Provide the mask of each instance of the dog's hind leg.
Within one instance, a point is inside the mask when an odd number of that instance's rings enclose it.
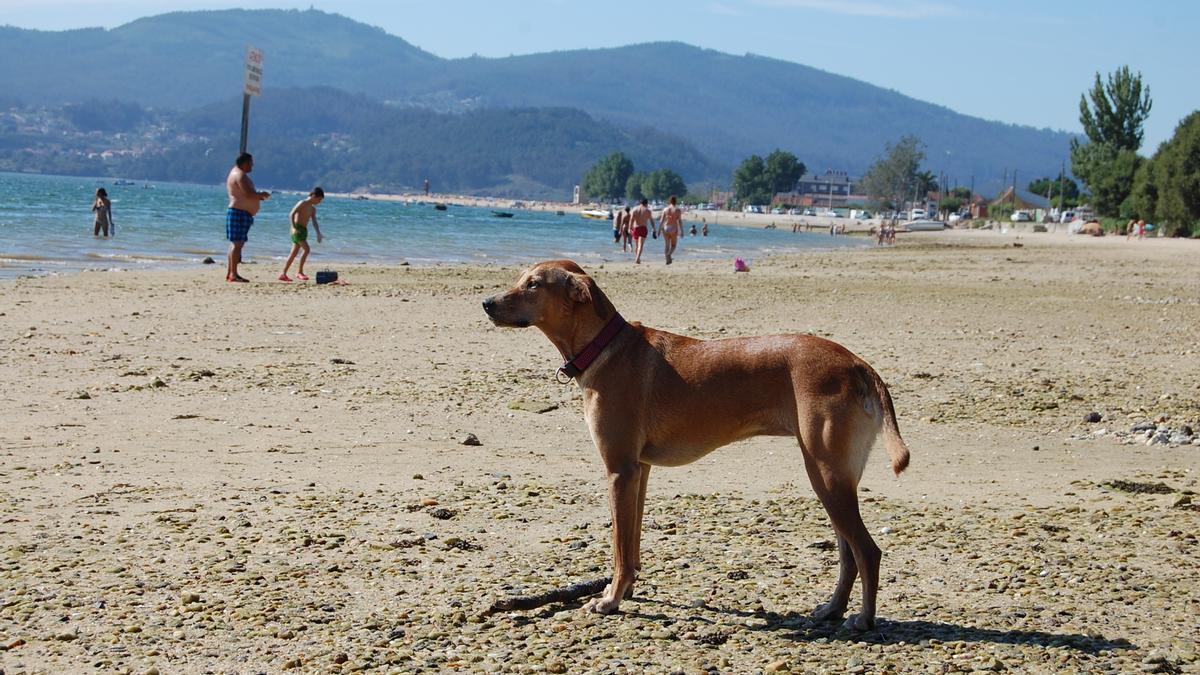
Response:
[[[812,618],[820,621],[839,620],[843,618],[858,570],[851,550],[848,543],[844,537],[837,535],[837,545],[839,556],[839,575],[836,587],[829,601],[817,607],[811,614]]]
[[[831,429],[820,424],[821,431],[801,439],[806,469],[813,488],[823,505],[839,538],[839,552],[842,560],[838,583],[829,602],[813,614],[819,618],[832,618],[844,609],[855,578],[843,551],[848,548],[862,585],[863,610],[845,621],[845,627],[854,630],[869,630],[874,624],[881,552],[862,522],[857,497],[857,473],[854,458],[842,453],[831,453],[828,448],[838,441],[833,433],[820,433]]]

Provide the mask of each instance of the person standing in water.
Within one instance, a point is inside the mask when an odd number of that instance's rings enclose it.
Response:
[[[111,202],[104,188],[97,188],[92,207],[94,214],[94,236],[99,236],[108,237],[111,229],[115,237],[115,224],[112,219],[111,206]]]
[[[643,198],[638,206],[631,211],[630,218],[635,245],[635,263],[639,265],[646,238],[650,231],[655,226],[652,212],[648,206],[648,200]]]
[[[676,249],[679,236],[682,232],[682,211],[677,205],[677,198],[673,194],[669,199],[669,204],[663,211],[660,217],[661,231],[663,235],[665,260],[668,266],[673,262],[673,255]]]

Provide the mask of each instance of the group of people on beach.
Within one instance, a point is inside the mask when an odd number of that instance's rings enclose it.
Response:
[[[238,271],[242,250],[248,238],[248,233],[263,202],[272,196],[269,192],[257,190],[249,175],[253,168],[253,156],[243,151],[238,157],[226,180],[226,188],[229,195],[229,203],[226,213],[226,237],[231,242],[228,254],[226,281],[231,282],[248,282]],[[297,255],[300,257],[295,278],[304,282],[310,278],[304,273],[304,265],[310,252],[310,247],[307,240],[309,222],[314,227],[318,244],[324,241],[317,219],[316,207],[324,200],[324,190],[319,186],[313,188],[306,198],[296,203],[289,214],[292,247],[278,280],[282,282],[291,282],[288,272]]]
[[[635,256],[635,264],[640,264],[647,235],[657,239],[661,233],[664,241],[664,257],[667,265],[672,264],[679,238],[683,231],[683,211],[677,204],[677,196],[671,195],[668,201],[668,206],[663,210],[657,224],[645,197],[632,209],[628,206],[614,211],[613,220],[614,243],[621,243],[623,252],[633,252]],[[692,236],[696,236],[696,228],[693,224],[690,231]],[[704,237],[708,234],[707,222],[704,226]]]
[[[1136,236],[1138,240],[1144,239],[1147,229],[1147,222],[1143,219],[1131,219],[1126,226],[1127,241]]]

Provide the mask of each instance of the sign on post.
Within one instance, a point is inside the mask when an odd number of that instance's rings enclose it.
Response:
[[[249,109],[250,96],[258,96],[262,94],[263,56],[262,52],[248,45],[246,57],[244,90],[241,129],[240,152],[245,153],[247,145]]]
[[[261,51],[252,47],[248,46],[246,57],[246,67],[244,89],[244,94],[256,96],[261,95],[261,91],[263,71],[263,55]]]

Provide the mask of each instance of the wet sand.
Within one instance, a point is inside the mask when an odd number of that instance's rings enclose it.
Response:
[[[759,260],[748,275],[719,262],[615,262],[589,270],[628,319],[702,338],[774,332],[809,332],[836,340],[871,362],[890,385],[913,465],[897,480],[877,447],[863,481],[862,516],[884,552],[878,630],[856,635],[806,617],[830,593],[837,575],[832,532],[806,481],[795,443],[766,437],[729,446],[688,467],[655,470],[650,483],[642,578],[620,615],[600,618],[564,605],[480,618],[493,599],[607,575],[610,533],[604,480],[575,388],[554,382],[557,353],[538,332],[495,329],[478,303],[516,278],[517,267],[345,268],[348,286],[277,285],[267,265],[247,265],[250,285],[225,284],[216,267],[156,272],[93,272],[0,285],[0,497],[0,669],[4,672],[163,672],[942,672],[975,670],[1196,672],[1200,607],[1197,491],[1200,451],[1200,242],[950,234],[902,235],[897,248],[828,252]]]

